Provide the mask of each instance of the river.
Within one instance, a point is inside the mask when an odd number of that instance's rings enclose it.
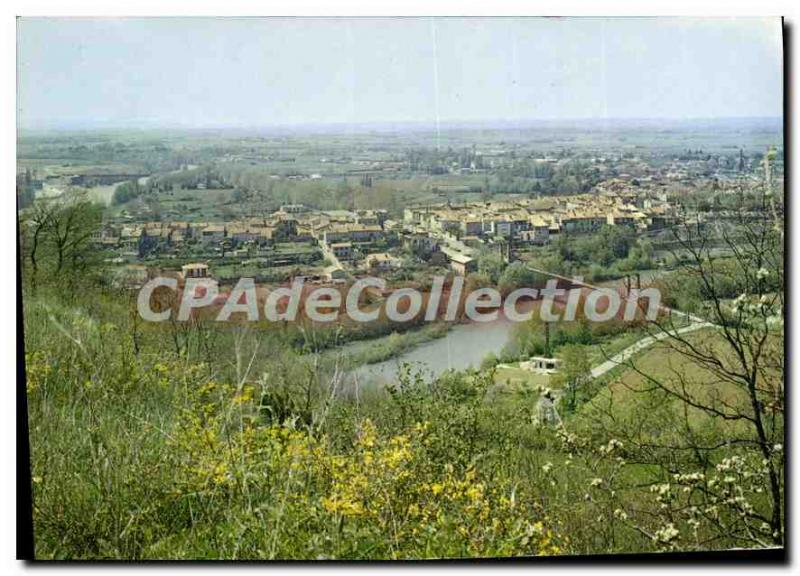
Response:
[[[424,343],[395,357],[378,363],[362,365],[351,372],[347,380],[352,383],[382,386],[395,381],[397,372],[401,364],[408,363],[416,370],[421,370],[426,377],[436,377],[449,369],[464,370],[471,367],[478,368],[486,354],[493,353],[499,355],[508,340],[515,324],[501,315],[496,321],[485,323],[458,324],[452,327],[445,336]],[[348,351],[346,346],[343,351]]]

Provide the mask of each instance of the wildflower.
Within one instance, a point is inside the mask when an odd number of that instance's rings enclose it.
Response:
[[[776,315],[771,315],[767,317],[766,322],[768,327],[779,327],[783,325],[783,317],[779,314],[774,314]]]
[[[673,477],[678,483],[693,483],[702,481],[705,477],[703,473],[699,472],[693,472],[695,473],[683,474],[674,474]]]
[[[769,275],[769,271],[762,267],[757,271],[756,275],[757,279],[761,280],[767,278]]]
[[[547,463],[542,466],[542,469],[545,473],[546,474],[550,472],[553,468],[553,463],[548,461]]]
[[[466,490],[466,495],[469,499],[473,501],[481,501],[483,494],[483,484],[477,484]]]
[[[663,543],[669,543],[676,539],[679,535],[679,532],[672,523],[668,523],[666,526],[660,529],[655,533],[654,538],[657,541]]]
[[[363,514],[364,510],[360,502],[356,502],[349,500],[335,497],[329,498],[327,497],[322,499],[322,505],[328,512],[335,513],[339,513],[345,516],[357,516]]]
[[[603,481],[601,478],[595,478],[590,482],[590,486],[593,487],[597,487],[601,485],[602,485]]]
[[[215,484],[223,484],[228,478],[228,472],[227,465],[225,462],[221,462],[215,466],[213,474],[213,480]]]
[[[735,313],[739,312],[742,307],[743,307],[747,300],[747,296],[745,293],[741,293],[733,302],[732,311]]]
[[[358,444],[362,447],[371,448],[375,445],[376,437],[376,428],[370,419],[366,419],[362,425],[362,428],[358,440]]]
[[[620,508],[618,508],[614,510],[614,517],[620,520],[627,520],[628,516],[626,512]]]
[[[670,488],[670,484],[666,483],[667,484],[662,484],[654,485],[650,487],[650,491],[657,493],[659,497],[669,494]]]

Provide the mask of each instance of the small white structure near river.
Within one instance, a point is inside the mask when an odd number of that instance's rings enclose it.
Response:
[[[533,356],[529,360],[520,362],[520,368],[540,374],[555,374],[562,364],[562,360],[556,358],[540,357]]]

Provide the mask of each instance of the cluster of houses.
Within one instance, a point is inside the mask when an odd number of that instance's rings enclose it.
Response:
[[[153,252],[164,253],[188,244],[196,246],[199,251],[232,250],[250,245],[261,247],[273,246],[280,243],[315,243],[335,254],[338,259],[346,261],[352,259],[354,245],[363,246],[382,242],[386,237],[392,222],[387,219],[385,210],[342,211],[312,211],[299,204],[283,206],[277,211],[262,217],[253,217],[225,222],[158,221],[134,223],[107,223],[100,231],[95,239],[98,244],[142,257]]]
[[[506,250],[505,255],[510,258],[510,245],[544,245],[560,234],[577,234],[595,232],[605,225],[625,227],[638,232],[660,228],[667,225],[671,210],[666,198],[660,195],[630,193],[628,188],[610,186],[596,193],[571,196],[412,207],[405,209],[403,222],[392,221],[385,210],[311,210],[300,204],[287,205],[270,214],[227,222],[190,222],[176,221],[129,223],[108,223],[95,239],[98,243],[138,257],[174,250],[188,243],[199,257],[216,252],[235,255],[240,252],[245,255],[253,247],[269,251],[279,245],[303,243],[312,244],[327,261],[326,274],[335,278],[343,269],[359,264],[369,269],[385,271],[400,267],[401,260],[389,250],[399,245],[431,262],[450,266],[457,274],[467,274],[476,268],[476,250],[487,244]]]
[[[156,251],[163,251],[192,243],[207,247],[221,246],[226,241],[233,247],[245,243],[252,243],[260,245],[269,245],[277,241],[294,239],[302,240],[303,232],[297,229],[296,221],[288,218],[252,218],[233,222],[197,222],[175,221],[132,223],[108,223],[100,231],[96,239],[99,244],[109,247],[134,252],[141,256]]]
[[[500,255],[507,259],[511,257],[511,245],[545,245],[561,234],[584,234],[598,231],[602,226],[618,226],[637,232],[660,229],[668,225],[673,212],[664,193],[630,192],[630,186],[619,187],[612,186],[597,193],[537,199],[527,199],[411,207],[404,210],[404,227],[414,233],[406,236],[404,242],[415,242],[414,250],[438,250],[457,274],[466,274],[476,269],[475,252],[480,246],[488,244],[500,250]],[[425,242],[434,240],[437,245],[432,247]]]
[[[595,232],[605,225],[626,227],[638,232],[662,228],[667,224],[670,213],[670,207],[665,197],[642,198],[638,195],[610,191],[602,194],[588,194],[540,199],[525,199],[513,201],[470,203],[456,206],[450,204],[407,208],[404,212],[404,221],[417,229],[454,236],[466,244],[482,237],[491,236],[512,239],[517,243],[546,244],[555,236],[562,233],[586,233]]]

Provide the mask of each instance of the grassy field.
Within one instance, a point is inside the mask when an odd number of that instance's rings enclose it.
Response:
[[[664,422],[680,418],[684,412],[688,415],[688,425],[707,438],[733,438],[743,432],[746,422],[720,420],[697,408],[687,407],[674,396],[656,388],[642,374],[655,375],[668,388],[688,393],[700,404],[721,407],[737,406],[746,407],[748,400],[742,389],[722,381],[712,372],[696,363],[666,342],[659,342],[632,359],[636,369],[621,367],[611,372],[596,395],[580,408],[574,422],[576,426],[594,427],[599,422],[621,432],[636,430],[640,434],[664,441],[671,435],[676,442],[685,437],[686,429],[664,428]],[[718,349],[720,355],[731,354],[724,346],[720,336],[715,330],[704,330],[690,336],[690,341],[699,346],[710,346]]]
[[[546,374],[539,374],[525,369],[519,368],[518,363],[499,365],[494,372],[494,383],[510,388],[514,388],[535,390],[539,387],[547,388],[551,386],[551,377]]]
[[[135,213],[146,203],[154,204],[150,201],[155,198],[155,203],[162,215],[177,220],[194,222],[199,221],[218,221],[228,219],[239,213],[232,201],[233,190],[227,189],[188,190],[176,189],[168,192],[159,192],[147,197],[139,197],[122,204],[112,205],[109,214],[113,217],[119,216],[123,211]]]

